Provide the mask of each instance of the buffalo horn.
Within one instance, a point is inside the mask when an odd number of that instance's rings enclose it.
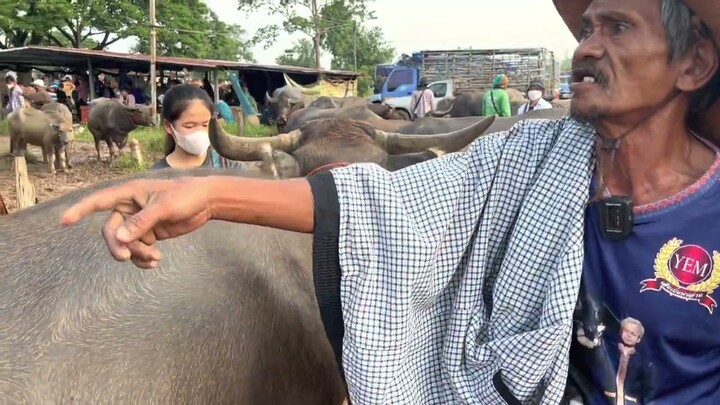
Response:
[[[453,105],[451,105],[447,110],[441,111],[434,110],[429,112],[429,114],[433,117],[443,117],[448,114],[449,114],[452,109],[453,109]]]
[[[416,153],[427,150],[431,148],[435,148],[447,153],[455,152],[465,147],[484,133],[491,126],[495,119],[495,116],[489,116],[466,128],[451,132],[442,134],[430,135],[424,135],[389,133],[382,131],[376,129],[376,141],[390,154]]]
[[[273,150],[277,150],[291,154],[297,146],[301,133],[299,129],[286,134],[282,134],[270,137],[254,137],[232,136],[226,133],[222,127],[218,124],[215,118],[210,121],[209,130],[209,136],[211,144],[216,151],[222,156],[230,160],[243,161],[253,161],[262,160],[267,151],[268,144]]]
[[[275,99],[269,95],[269,94],[266,90],[266,101],[269,103],[276,103],[277,101],[277,99]]]

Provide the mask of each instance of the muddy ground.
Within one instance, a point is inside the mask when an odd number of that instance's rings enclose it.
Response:
[[[98,163],[94,144],[79,142],[74,142],[72,146],[71,159],[74,167],[67,173],[58,173],[52,176],[48,171],[47,164],[42,163],[42,156],[40,148],[28,145],[28,150],[36,158],[34,162],[28,161],[27,165],[30,178],[35,188],[36,197],[42,202],[55,198],[73,190],[87,186],[101,181],[125,176],[129,174],[128,170],[109,164],[107,147],[101,148],[102,161]],[[0,135],[0,193],[10,213],[16,211],[17,206],[16,199],[14,174],[12,170],[12,158],[9,154],[9,137]],[[123,153],[129,153],[126,147]]]

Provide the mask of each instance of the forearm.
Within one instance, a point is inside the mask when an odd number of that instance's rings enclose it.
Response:
[[[311,233],[314,227],[313,196],[307,179],[275,180],[255,179],[231,176],[213,176],[207,178],[210,183],[210,191],[209,202],[212,219],[257,225],[298,232]]]

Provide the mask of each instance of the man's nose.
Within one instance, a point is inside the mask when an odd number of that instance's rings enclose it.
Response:
[[[596,31],[591,34],[580,42],[574,54],[574,60],[579,61],[591,58],[594,59],[600,59],[604,56],[605,48],[602,38],[602,34]]]

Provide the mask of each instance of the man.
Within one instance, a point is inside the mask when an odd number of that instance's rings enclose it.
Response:
[[[434,104],[434,94],[428,87],[428,79],[422,78],[419,83],[417,89],[412,93],[411,100],[411,112],[413,120],[419,117],[424,117],[429,112],[433,110]]]
[[[189,233],[212,218],[315,234],[314,275],[324,320],[339,318],[345,323],[326,324],[333,345],[342,345],[342,363],[352,403],[462,403],[477,404],[562,403],[569,362],[571,386],[578,386],[586,404],[607,404],[601,377],[577,371],[584,361],[569,356],[574,312],[582,279],[583,291],[590,291],[621,319],[632,317],[644,325],[643,355],[659,372],[651,404],[720,404],[720,355],[720,325],[715,290],[720,284],[720,159],[715,144],[720,143],[719,62],[720,0],[554,0],[560,15],[580,42],[573,59],[572,117],[559,120],[524,120],[506,132],[481,137],[467,150],[390,173],[372,165],[352,165],[304,179],[280,181],[220,177],[136,181],[98,192],[66,211],[62,222],[70,225],[93,211],[113,210],[102,232],[112,256],[146,268],[156,267],[161,258],[153,242]]]
[[[518,115],[521,115],[528,111],[538,110],[545,109],[551,109],[552,105],[548,102],[542,98],[545,89],[541,82],[537,81],[532,81],[527,90],[527,94],[529,102],[521,106],[518,111]]]
[[[511,108],[509,98],[509,96],[506,91],[509,81],[508,77],[504,74],[500,74],[495,77],[492,84],[493,88],[485,93],[483,97],[483,115],[486,116],[496,115],[502,117],[511,117]]]

